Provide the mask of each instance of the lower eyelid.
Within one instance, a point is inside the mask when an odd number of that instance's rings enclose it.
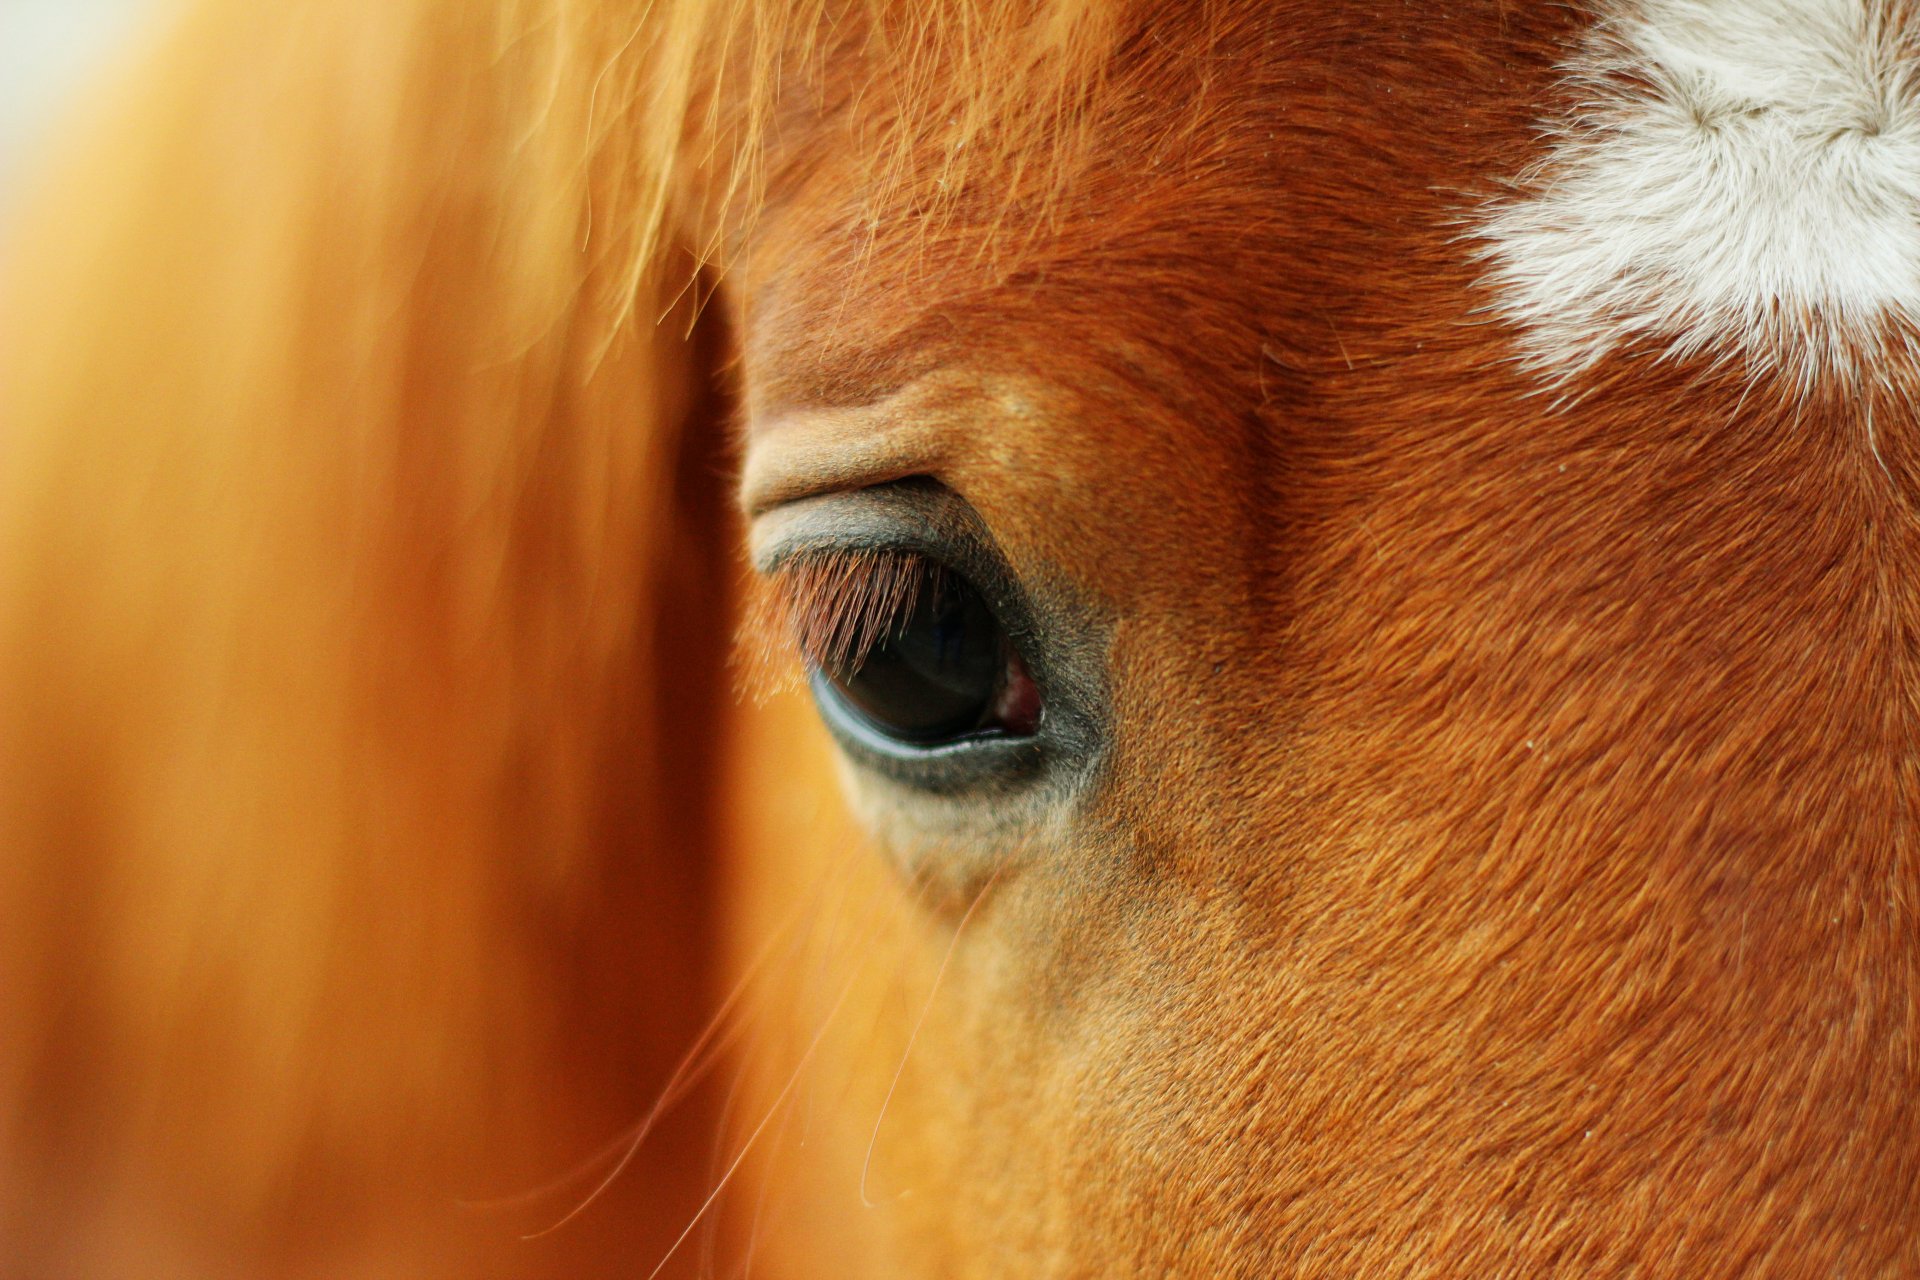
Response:
[[[916,746],[890,739],[846,712],[822,685],[824,679],[817,671],[810,676],[816,703],[830,731],[854,762],[899,784],[934,795],[956,795],[985,787],[1004,787],[1022,784],[1044,772],[1049,751],[1040,737],[971,737],[940,744]]]

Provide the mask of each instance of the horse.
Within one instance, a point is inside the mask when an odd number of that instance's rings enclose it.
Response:
[[[27,1276],[1886,1277],[1920,1274],[1920,202],[1920,17],[1898,0],[1578,0],[1564,5],[1268,0],[192,0],[62,133],[9,235],[0,362],[0,1271]]]

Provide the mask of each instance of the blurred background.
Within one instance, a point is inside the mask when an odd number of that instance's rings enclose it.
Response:
[[[0,194],[12,189],[24,157],[38,135],[56,117],[78,84],[123,43],[154,0],[0,0]]]

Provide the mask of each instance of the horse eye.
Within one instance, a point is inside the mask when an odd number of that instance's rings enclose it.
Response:
[[[976,736],[1027,736],[1037,729],[1040,706],[1037,688],[1000,622],[979,592],[951,569],[922,560],[917,588],[908,595],[909,603],[866,651],[821,669],[827,693],[878,732],[901,743],[925,747]]]

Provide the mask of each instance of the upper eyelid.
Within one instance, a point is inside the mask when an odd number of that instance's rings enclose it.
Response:
[[[792,501],[945,472],[958,444],[1010,411],[1009,397],[981,375],[937,371],[866,402],[843,405],[818,405],[780,409],[764,404],[749,414],[747,450],[740,482],[739,501],[751,519]],[[1026,403],[1017,397],[1014,409]]]
[[[796,500],[766,511],[752,523],[749,550],[756,570],[765,578],[773,578],[800,556],[866,552],[910,552],[945,565],[979,592],[1010,637],[1023,645],[1037,636],[1036,611],[1019,574],[998,547],[980,516],[962,496],[927,476],[916,476],[885,484]]]
[[[914,476],[883,484],[806,497],[772,507],[754,518],[749,533],[749,554],[755,570],[770,576],[796,556],[837,552],[897,550],[917,553],[944,562],[964,574],[977,568],[994,577],[1012,577],[1011,571],[976,512],[960,496],[926,476]]]

